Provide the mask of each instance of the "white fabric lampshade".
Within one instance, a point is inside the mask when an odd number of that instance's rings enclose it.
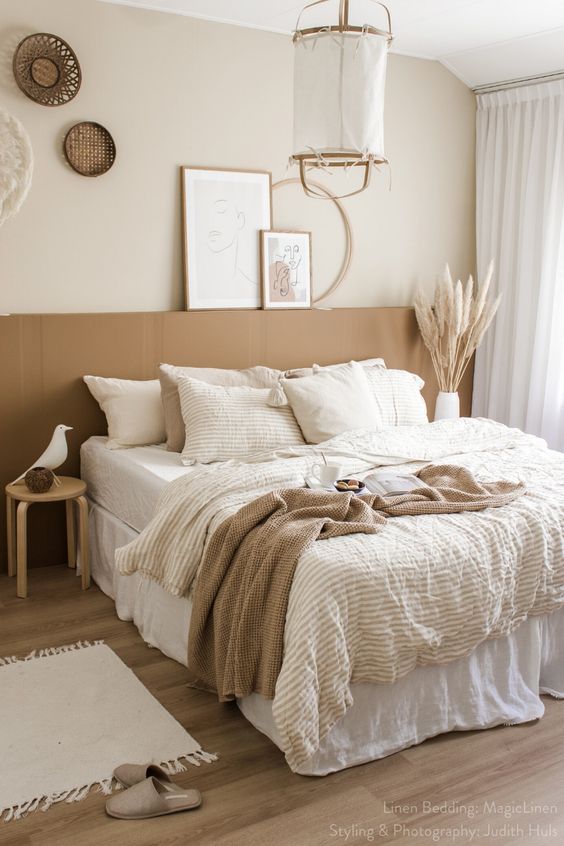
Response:
[[[383,114],[388,45],[387,37],[366,32],[360,33],[322,31],[313,36],[295,39],[294,88],[294,156],[304,155],[350,153],[364,160],[386,161],[384,150]]]

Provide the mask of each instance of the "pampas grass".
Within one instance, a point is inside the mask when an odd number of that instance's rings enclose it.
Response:
[[[417,319],[423,340],[430,353],[440,390],[444,392],[456,392],[472,357],[481,342],[497,311],[501,298],[501,294],[493,301],[487,298],[493,274],[494,264],[492,259],[488,267],[486,277],[481,286],[477,286],[471,276],[465,284],[453,280],[447,264],[441,280],[437,283],[432,305],[420,290],[417,295],[414,304]]]

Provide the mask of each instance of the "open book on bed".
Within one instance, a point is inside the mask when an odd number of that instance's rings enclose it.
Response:
[[[366,485],[366,489],[372,493],[382,496],[396,496],[406,494],[418,489],[428,487],[417,476],[410,474],[403,475],[386,471],[380,471],[371,474],[364,479]]]

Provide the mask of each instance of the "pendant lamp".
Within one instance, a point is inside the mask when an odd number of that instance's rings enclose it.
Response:
[[[370,25],[351,25],[349,21],[349,0],[340,0],[338,24],[299,29],[301,16],[307,9],[330,1],[317,0],[304,7],[299,17],[294,38],[294,152],[290,161],[299,165],[301,182],[307,196],[326,198],[307,183],[307,172],[312,169],[333,168],[353,168],[362,171],[363,181],[361,187],[342,196],[351,196],[365,190],[369,185],[372,166],[388,162],[384,153],[383,126],[385,82],[388,50],[392,40],[390,13],[386,6],[376,0],[370,0],[386,10],[388,29],[382,30]]]

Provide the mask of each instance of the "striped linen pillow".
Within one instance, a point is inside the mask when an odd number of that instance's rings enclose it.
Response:
[[[379,411],[383,426],[415,425],[428,422],[427,409],[421,390],[425,383],[419,376],[408,371],[371,367],[364,370]]]
[[[182,416],[178,391],[178,379],[185,377],[190,377],[209,384],[227,386],[239,386],[243,385],[256,388],[263,388],[275,386],[282,373],[277,370],[261,366],[238,370],[228,369],[193,367],[184,367],[167,364],[160,364],[158,373],[160,382],[168,451],[181,452],[185,441],[185,428]]]
[[[305,444],[302,435],[290,406],[272,407],[268,405],[269,388],[259,389],[246,386],[234,386],[228,387],[212,385],[185,376],[177,381],[182,414],[186,429],[186,438],[181,457],[182,464],[207,463],[234,459],[243,461],[257,453],[284,447]]]

